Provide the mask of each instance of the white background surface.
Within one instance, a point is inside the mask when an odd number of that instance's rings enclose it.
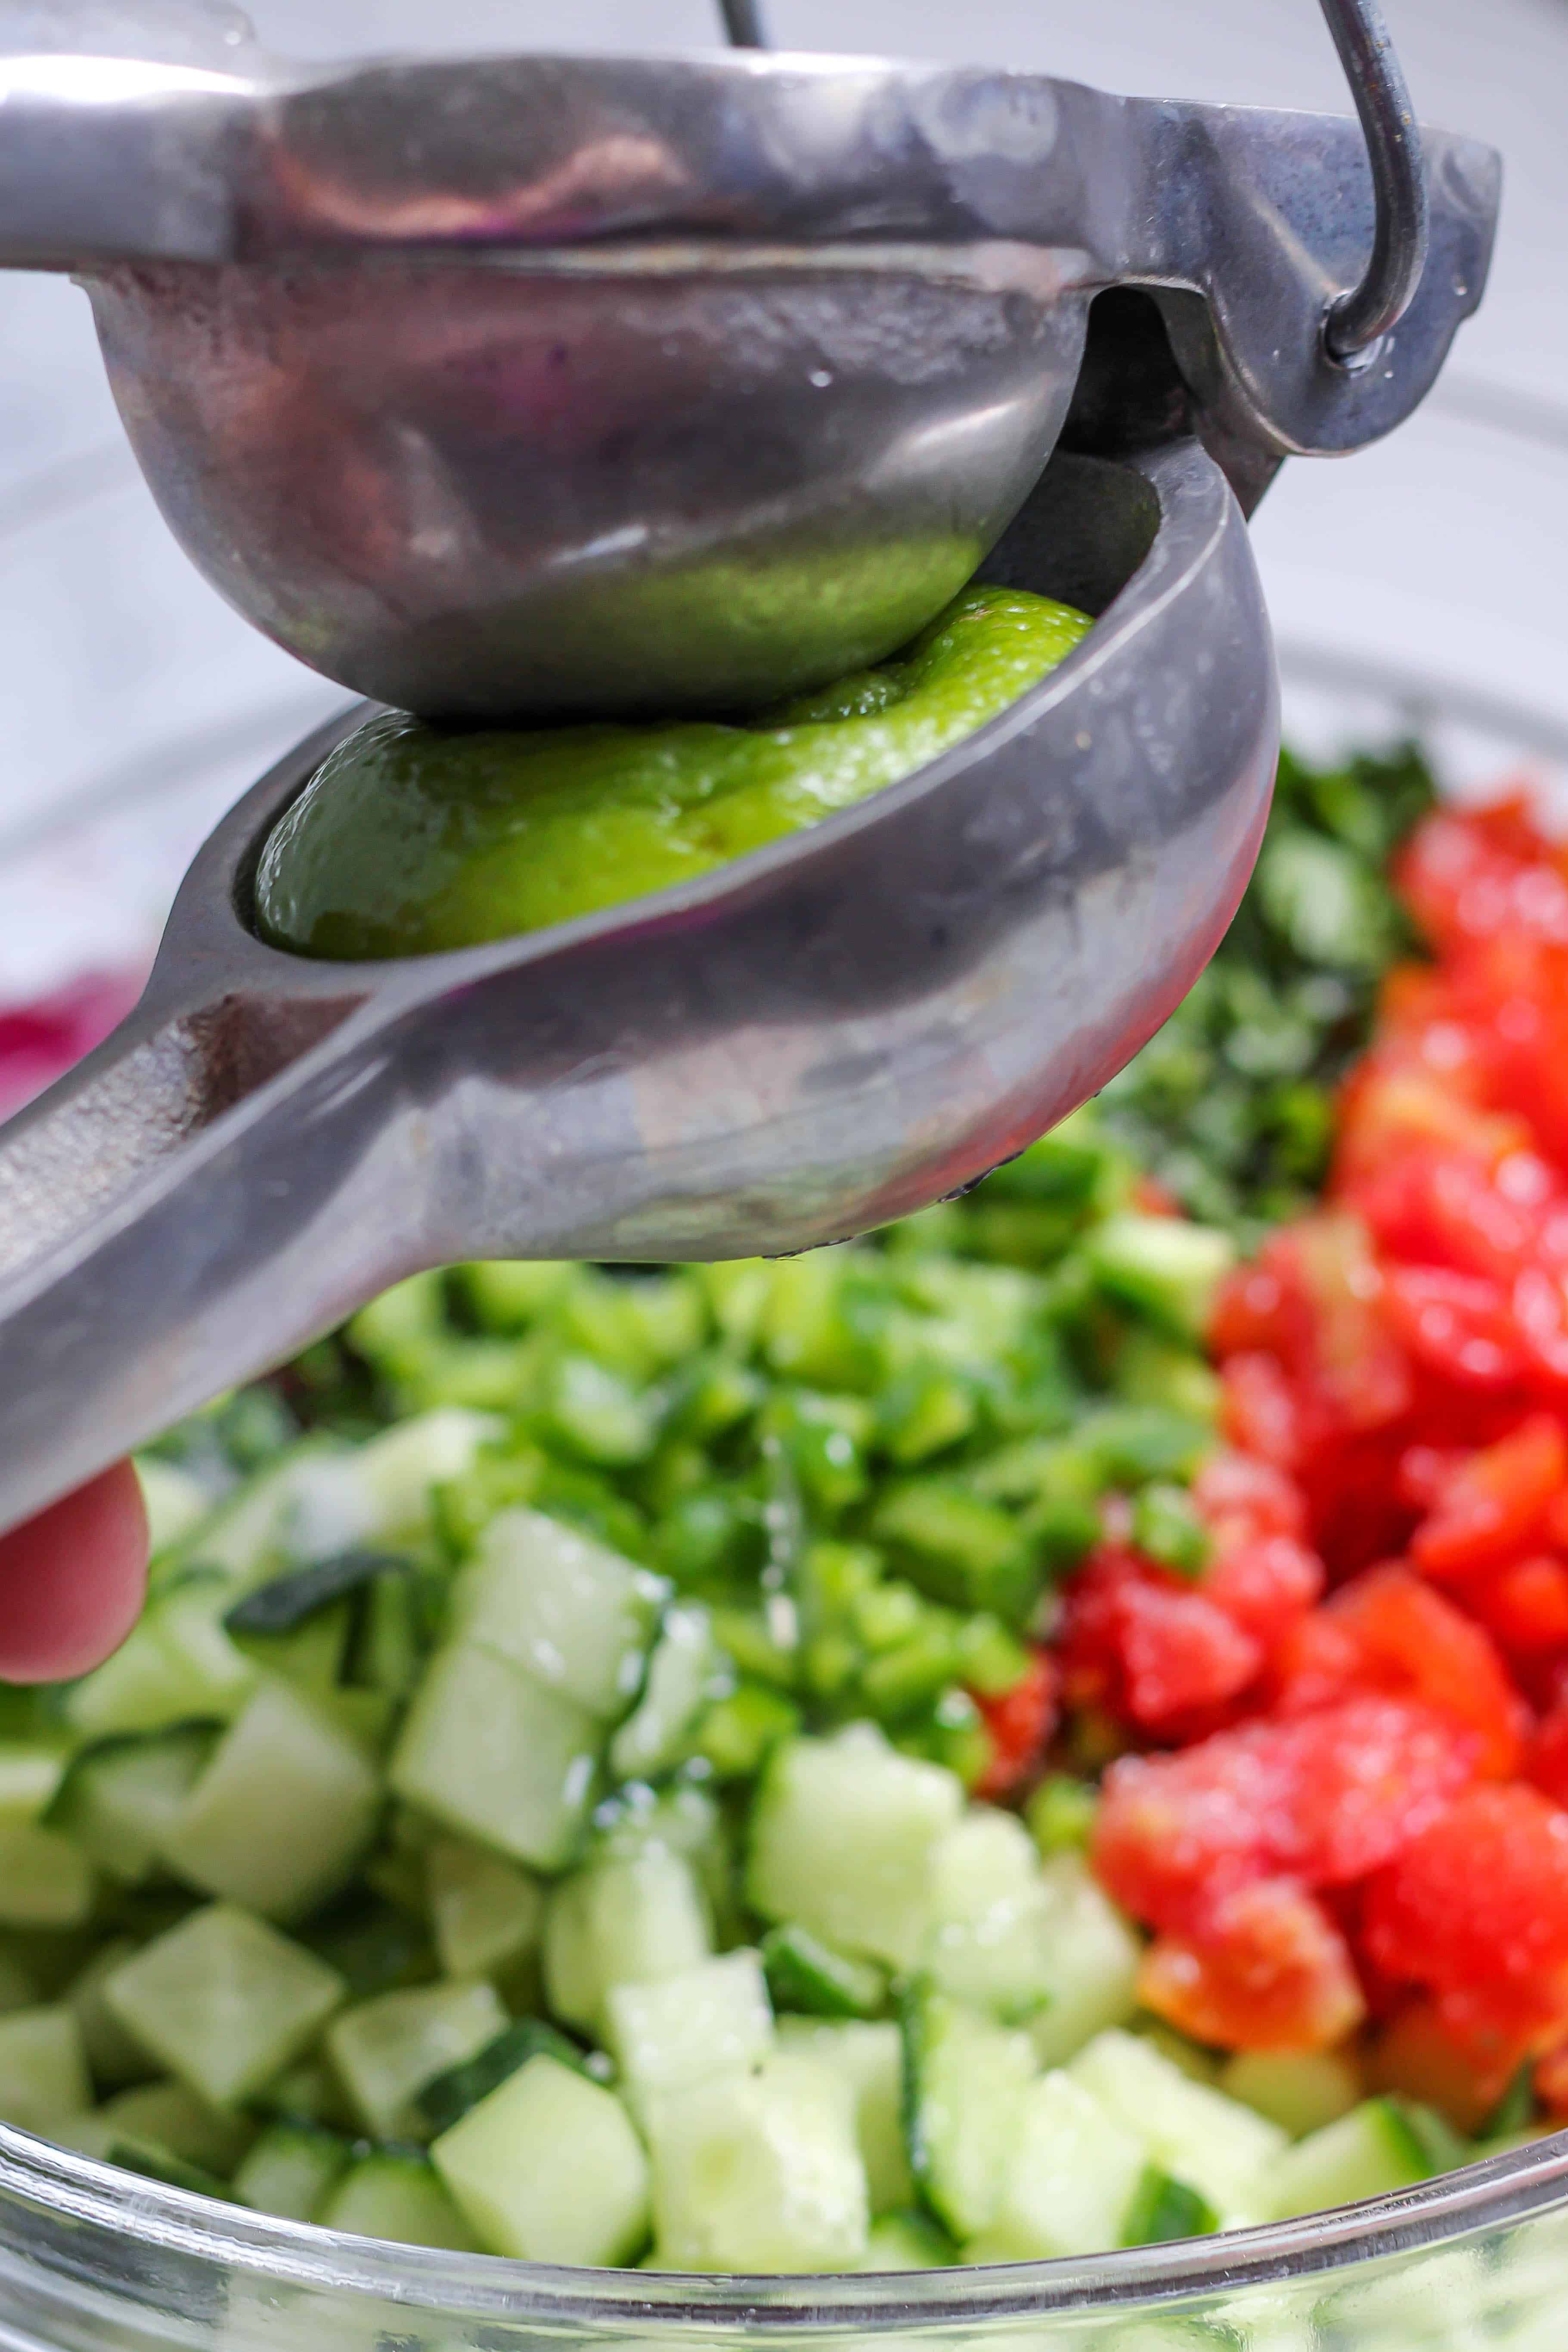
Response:
[[[1503,234],[1484,310],[1462,334],[1448,373],[1425,411],[1385,445],[1345,461],[1289,465],[1259,511],[1255,533],[1282,649],[1381,658],[1411,674],[1528,707],[1568,733],[1568,0],[1386,0],[1420,114],[1495,142],[1508,160]],[[120,439],[81,295],[57,278],[0,275],[0,834],[50,832],[75,809],[118,810],[93,855],[122,872],[126,939],[139,935],[142,901],[163,887],[167,822],[188,828],[342,697],[253,635],[195,575],[166,534]],[[1314,0],[770,0],[771,28],[779,46],[986,59],[1026,65],[1127,90],[1344,110],[1345,90]],[[709,0],[256,0],[252,14],[268,46],[300,56],[411,49],[699,46],[712,38]],[[57,961],[112,960],[116,939],[80,940],[58,899],[46,917],[33,887],[6,889],[15,852],[0,865],[0,982],[39,961],[29,927],[47,927]],[[76,929],[114,928],[101,874],[81,890]],[[184,778],[187,811],[157,819],[144,796]],[[60,845],[60,876],[80,853]]]

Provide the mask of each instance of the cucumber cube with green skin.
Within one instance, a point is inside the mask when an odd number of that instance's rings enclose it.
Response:
[[[349,2168],[350,2144],[337,2134],[305,2124],[277,2123],[266,2128],[234,2174],[232,2184],[234,2198],[255,2210],[282,2219],[308,2221],[315,2220],[326,2196]]]
[[[1352,2058],[1339,2052],[1240,2051],[1226,2062],[1218,2075],[1218,2088],[1279,2125],[1295,2139],[1316,2132],[1345,2116],[1361,2102],[1361,2073]]]
[[[1269,2169],[1262,2189],[1262,2210],[1266,2218],[1282,2220],[1394,2192],[1431,2177],[1436,2168],[1421,2136],[1397,2099],[1384,2096],[1367,2099],[1348,2114],[1308,2136],[1279,2156]]]
[[[872,2222],[868,2235],[867,2252],[860,2269],[867,2274],[889,2273],[950,2266],[958,2259],[956,2248],[929,2217],[917,2211],[892,2213]]]
[[[752,1812],[747,1886],[752,1906],[765,1918],[797,1923],[833,1944],[906,1969],[919,1958],[930,1923],[932,1852],[963,1811],[963,1784],[943,1769],[898,1754],[870,1726],[857,1726],[833,1738],[793,1740],[773,1752]]]
[[[715,2079],[659,2102],[650,2122],[654,2214],[661,2261],[671,2269],[699,2272],[785,2273],[856,2270],[866,2259],[869,2226],[866,2179],[855,2136],[849,2087],[834,2070],[805,2055],[778,2053],[746,2072]]]
[[[206,1488],[188,1472],[153,1456],[137,1457],[135,1466],[148,1522],[149,1553],[153,1559],[186,1536],[207,1517],[212,1507]]]
[[[888,1973],[877,1964],[844,1954],[797,1925],[784,1925],[766,1931],[761,1947],[769,1990],[775,2010],[799,2012],[816,2018],[847,2020],[877,2018],[887,2007]]]
[[[386,1772],[393,1791],[445,1825],[540,1870],[559,1870],[571,1860],[587,1817],[602,1738],[600,1720],[568,1696],[544,1686],[508,1658],[469,1642],[456,1642],[437,1652],[415,1696]]]
[[[710,1956],[712,1943],[708,1911],[694,1869],[685,1856],[654,1842],[635,1852],[595,1862],[559,1883],[550,1897],[543,1943],[544,1982],[551,2010],[566,2022],[598,2035],[605,2029],[606,1997],[616,1985],[654,1982],[694,1969]]]
[[[5,1927],[66,1929],[82,1926],[90,1916],[94,1898],[94,1873],[87,1855],[68,1836],[30,1822],[0,1826],[0,1924]]]
[[[465,1840],[437,1835],[426,1851],[425,1866],[428,1916],[438,1958],[447,1975],[461,1978],[481,1976],[510,1969],[538,1948],[542,1929],[546,1897],[540,1882],[515,1864]]]
[[[220,2106],[237,2104],[267,2083],[305,2050],[345,1997],[342,1977],[268,1924],[232,1905],[219,1903],[195,1913],[144,1947],[105,1980],[104,1998],[123,2026],[198,2096]]]
[[[1040,1874],[1048,1906],[1042,1938],[1047,1999],[1028,2021],[1038,2061],[1045,2066],[1060,2065],[1104,2029],[1123,2025],[1135,2013],[1142,1946],[1133,1929],[1100,1888],[1081,1852],[1063,1852],[1046,1861]]]
[[[1219,1284],[1236,1260],[1236,1244],[1226,1233],[1181,1218],[1146,1215],[1127,1212],[1106,1218],[1085,1237],[1084,1249],[1100,1286],[1119,1303],[1131,1307],[1176,1338],[1201,1344]]]
[[[179,2082],[164,2080],[125,2089],[105,2103],[99,2112],[119,2138],[154,2145],[215,2176],[226,2176],[245,2155],[257,2137],[257,2126],[248,2116],[214,2107]]]
[[[84,1739],[165,1729],[199,1720],[227,1720],[238,1712],[257,1677],[257,1669],[228,1637],[220,1620],[233,1595],[233,1586],[221,1572],[186,1574],[153,1600],[123,1644],[105,1663],[68,1688],[61,1705],[69,1729]]]
[[[1129,2247],[1173,2242],[1214,2232],[1220,2225],[1213,2208],[1198,2190],[1156,2166],[1149,2166],[1124,2223],[1121,2243]]]
[[[874,2216],[913,2205],[915,2191],[906,2152],[903,2125],[903,2055],[900,2028],[894,2021],[835,2021],[788,2016],[779,2019],[775,2036],[781,2052],[808,2056],[829,2067],[847,2083],[853,2098],[857,2138],[866,2172],[870,2210]]]
[[[326,2230],[386,2242],[462,2252],[481,2251],[479,2242],[455,2206],[439,2176],[423,2158],[404,2151],[378,2150],[358,2159],[327,2192],[314,2219]]]
[[[159,1865],[163,1837],[210,1756],[217,1736],[208,1728],[188,1727],[159,1733],[135,1734],[104,1743],[76,1759],[53,1820],[107,1876],[125,1885],[142,1885]]]
[[[662,1580],[573,1528],[531,1509],[518,1507],[499,1514],[483,1531],[476,1559],[462,1573],[453,1593],[453,1627],[458,1638],[497,1653],[602,1720],[623,1715],[642,1681],[643,1657],[668,1589]]]
[[[263,1683],[227,1731],[163,1835],[163,1858],[189,1885],[281,1921],[305,1915],[344,1883],[373,1835],[382,1800],[379,1779],[361,1748],[303,1698],[281,1683]]]
[[[682,1602],[667,1609],[648,1660],[643,1691],[635,1710],[615,1733],[610,1750],[611,1771],[618,1781],[651,1780],[680,1759],[689,1748],[690,1732],[710,1695],[718,1658],[709,1612],[695,1603]]]
[[[1049,2000],[1058,1963],[1051,1949],[1055,1911],[1034,1843],[1017,1818],[989,1808],[976,1808],[938,1842],[931,1858],[931,1920],[921,1960],[922,1972],[943,1990],[1010,2023],[1025,2021]]]
[[[755,1951],[739,1949],[653,1983],[627,1983],[610,1988],[605,2000],[606,2043],[619,2069],[626,2097],[634,2113],[645,2117],[655,2101],[721,2074],[741,2071],[763,2058],[773,2046],[773,2024],[760,1958]]]
[[[1034,2056],[1027,2037],[954,2001],[933,1987],[918,1981],[907,1990],[900,2013],[903,2048],[903,2118],[910,2167],[921,2197],[942,2226],[962,2242],[984,2236],[993,2222],[1004,2189],[1025,2087],[1035,2076]]]
[[[143,2082],[157,2071],[147,2052],[125,2031],[102,1997],[105,1980],[139,1948],[131,1937],[112,1937],[96,1948],[61,1996],[76,2018],[91,2075],[100,2093]]]
[[[492,2253],[560,2264],[616,2266],[635,2260],[647,2236],[648,2158],[616,2095],[543,2054],[528,2062],[433,2143],[431,2156],[451,2197],[481,2245]]]
[[[1085,2255],[1120,2245],[1149,2165],[1142,2139],[1116,2119],[1091,2094],[1061,2071],[1052,2071],[1025,2087],[1019,2099],[1013,2137],[1005,2155],[997,2199],[984,2235],[966,2247],[968,2258],[982,2262],[1009,2262]]]
[[[1152,2160],[1200,2193],[1213,2209],[1221,2227],[1243,2226],[1265,2217],[1273,2168],[1287,2148],[1287,2137],[1279,2127],[1207,2084],[1194,2081],[1144,2039],[1119,2031],[1098,2034],[1072,2061],[1067,2071],[1128,2129],[1141,2137]]]
[[[431,2079],[470,2059],[507,2029],[508,2014],[489,1982],[438,1985],[389,1992],[342,2011],[327,2031],[324,2047],[359,2120],[371,2137],[384,2139],[418,2137],[420,2124],[414,2095]]]
[[[56,2120],[83,2114],[92,2104],[92,2090],[81,2033],[72,2011],[63,2004],[22,2009],[0,2019],[0,2120],[26,2130],[47,2134]]]
[[[0,1827],[37,1821],[52,1802],[65,1777],[69,1756],[64,1746],[38,1741],[0,1740]]]

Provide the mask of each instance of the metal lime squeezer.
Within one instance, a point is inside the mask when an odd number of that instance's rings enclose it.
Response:
[[[1416,128],[1373,0],[1324,0],[1360,120],[1122,98],[1028,73],[765,52],[749,0],[724,8],[734,48],[678,58],[526,56],[294,66],[261,52],[237,13],[171,0],[0,0],[0,266],[71,271],[87,289],[124,426],[168,522],[210,580],[266,634],[355,693],[459,719],[752,707],[892,652],[973,573],[1061,596],[1098,620],[1062,667],[970,740],[868,803],[680,888],[509,942],[383,964],[321,964],[264,947],[248,923],[250,875],[269,826],[358,712],[301,743],[231,811],[190,868],[142,1003],[110,1041],[0,1134],[0,1524],[26,1516],[217,1391],[269,1367],[399,1276],[470,1255],[658,1260],[791,1251],[868,1229],[977,1178],[1093,1092],[1164,1019],[1223,934],[1257,852],[1279,743],[1273,653],[1244,520],[1284,457],[1345,453],[1387,432],[1419,403],[1484,285],[1498,205],[1499,159],[1468,140]]]

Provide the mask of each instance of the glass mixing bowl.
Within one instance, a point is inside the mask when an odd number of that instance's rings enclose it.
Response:
[[[905,2338],[992,2352],[1561,2352],[1568,2336],[1568,2133],[1394,2197],[1268,2229],[1076,2261],[872,2278],[719,2280],[563,2270],[386,2245],[263,2218],[150,2183],[0,2126],[0,2352],[542,2352],[545,2344],[674,2352],[677,2347]],[[135,793],[85,803],[0,836],[0,1006],[97,972],[132,973],[147,960],[184,861],[246,774],[282,741],[294,716],[286,698]],[[1562,810],[1568,783],[1568,732],[1554,710],[1507,703],[1462,677],[1285,640],[1284,665],[1290,732],[1312,754],[1416,732],[1431,749],[1447,790],[1463,797],[1518,775]]]

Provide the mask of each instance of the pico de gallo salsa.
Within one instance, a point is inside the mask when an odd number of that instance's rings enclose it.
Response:
[[[646,1268],[486,1264],[416,1276],[284,1370],[172,1430],[142,1461],[155,1549],[146,1613],[116,1656],[70,1685],[0,1690],[0,2118],[175,2187],[347,2232],[555,2262],[692,2271],[883,2271],[1090,2252],[1268,2221],[1406,2186],[1568,2118],[1568,863],[1517,794],[1468,814],[1437,808],[1422,761],[1407,751],[1319,771],[1287,758],[1259,868],[1233,933],[1178,1015],[1101,1097],[971,1192],[858,1244],[776,1263]],[[14,1019],[18,1090],[100,1017],[97,997]]]

